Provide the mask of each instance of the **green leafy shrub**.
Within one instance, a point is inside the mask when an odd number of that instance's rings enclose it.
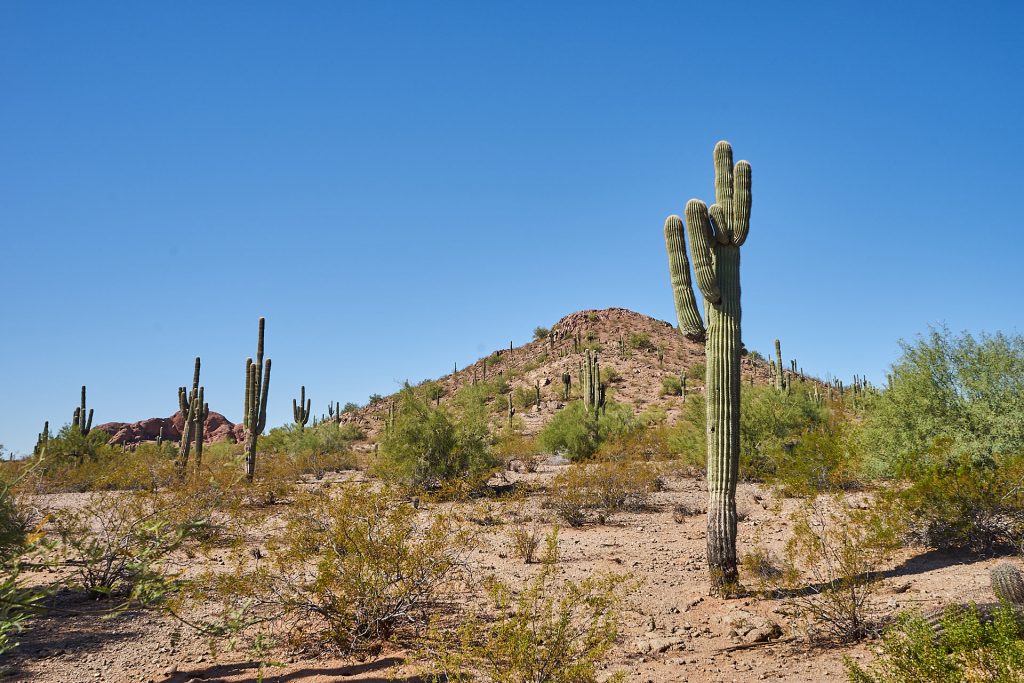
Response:
[[[435,489],[455,480],[480,483],[493,471],[495,463],[489,452],[489,435],[485,416],[478,410],[468,410],[456,417],[444,406],[434,406],[417,396],[413,390],[407,388],[401,393],[393,425],[381,440],[381,455],[374,468],[375,472],[384,478],[409,487]]]
[[[863,440],[876,455],[866,469],[874,474],[894,475],[907,482],[894,496],[915,539],[940,549],[964,549],[987,552],[1006,547],[1021,548],[1024,531],[1024,495],[1019,484],[1024,476],[1024,337],[997,334],[976,339],[968,334],[955,335],[940,327],[912,344],[904,342],[902,357],[893,365],[890,385],[868,408]]]
[[[1024,680],[1024,630],[1013,608],[1006,606],[997,610],[992,622],[983,623],[976,611],[948,609],[943,619],[941,636],[937,638],[932,628],[920,615],[905,614],[883,635],[882,656],[866,669],[848,657],[844,660],[850,683],[901,683],[918,681],[932,683],[1011,683]]]
[[[490,579],[488,591],[494,614],[471,614],[461,617],[461,624],[454,629],[435,622],[422,649],[424,656],[433,666],[428,681],[468,681],[480,674],[497,683],[596,683],[599,669],[615,642],[621,620],[621,592],[628,578],[614,574],[587,578],[582,581],[559,581],[557,577],[557,531],[549,535],[540,573],[518,592],[497,579]],[[619,672],[604,681],[621,681],[625,677]]]
[[[627,340],[629,348],[640,351],[656,351],[657,349],[656,345],[652,342],[648,334],[643,332],[631,332]]]
[[[667,375],[662,378],[662,386],[661,395],[666,396],[678,396],[682,395],[682,386],[681,379],[675,375]]]
[[[539,528],[535,525],[528,528],[517,524],[510,532],[510,537],[513,553],[517,557],[521,558],[526,564],[530,564],[534,562],[536,552],[539,546],[541,538]]]
[[[706,376],[706,363],[702,362],[697,362],[686,368],[685,375],[687,379],[694,380],[704,381]]]
[[[635,420],[632,411],[627,407],[608,398],[603,411],[595,418],[592,412],[587,410],[582,401],[573,402],[555,415],[541,431],[538,436],[538,445],[547,452],[563,453],[574,460],[589,458],[595,454],[603,443],[625,433],[634,428]]]
[[[0,478],[0,655],[12,650],[19,644],[15,639],[22,630],[25,622],[33,613],[45,594],[43,589],[23,587],[21,580],[21,557],[35,547],[42,539],[42,534],[37,531],[30,533],[30,515],[16,497],[13,485],[19,483],[27,473],[22,471],[11,482]],[[0,674],[4,673],[4,667],[0,665]]]
[[[549,336],[550,332],[548,328],[541,326],[536,326],[533,331],[533,340],[540,340],[544,339]]]
[[[334,498],[322,492],[300,496],[285,515],[286,526],[267,543],[266,557],[253,564],[248,554],[239,551],[232,573],[210,573],[193,584],[199,599],[211,595],[218,602],[221,615],[214,623],[233,625],[233,629],[258,637],[269,632],[283,633],[291,645],[330,644],[347,654],[376,654],[384,643],[425,623],[431,613],[452,602],[461,587],[462,570],[473,538],[448,515],[437,514],[420,521],[417,510],[386,492],[359,485],[343,488]]]
[[[614,514],[625,511],[638,511],[646,508],[650,494],[661,489],[663,485],[659,470],[654,466],[644,462],[620,460],[607,460],[588,465],[580,464],[571,465],[552,480],[546,504],[566,523],[574,527],[582,526],[591,519],[601,524],[606,523]]]

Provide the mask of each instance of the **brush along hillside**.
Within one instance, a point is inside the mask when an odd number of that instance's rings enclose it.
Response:
[[[514,424],[523,435],[535,436],[568,402],[583,398],[587,353],[599,360],[600,382],[606,386],[606,398],[631,407],[637,415],[652,408],[662,408],[671,423],[678,418],[687,394],[702,394],[704,386],[704,345],[685,338],[671,324],[627,309],[613,308],[578,312],[565,316],[549,328],[537,328],[533,342],[517,347],[504,347],[453,373],[422,384],[439,405],[451,405],[462,388],[490,382],[494,390],[488,401],[496,427],[507,423],[508,409],[506,394],[513,396]],[[385,429],[391,407],[397,399],[397,394],[375,398],[370,406],[341,413],[342,424],[356,424],[373,440]],[[764,385],[776,383],[774,365],[756,353],[747,353],[740,364],[744,383]],[[783,375],[808,380],[802,391],[814,392],[817,384],[819,395],[828,390],[819,382],[804,375],[787,360]]]

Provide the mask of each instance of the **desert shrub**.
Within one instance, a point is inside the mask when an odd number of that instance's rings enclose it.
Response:
[[[375,472],[387,479],[411,487],[432,489],[454,480],[482,483],[493,469],[495,463],[489,452],[489,435],[485,416],[479,408],[466,410],[456,417],[445,406],[434,406],[420,398],[408,387],[401,394],[393,426],[382,438],[380,459],[375,466]]]
[[[604,408],[595,419],[591,411],[587,410],[582,401],[573,402],[555,415],[541,431],[538,436],[538,445],[547,452],[563,453],[574,460],[585,459],[595,454],[603,442],[630,431],[635,423],[633,413],[628,407],[608,399]]]
[[[876,458],[872,464],[875,472],[914,479],[920,468],[929,469],[937,448],[959,462],[965,456],[979,462],[1024,453],[1024,336],[982,335],[977,339],[969,334],[954,335],[947,328],[932,329],[913,343],[901,341],[902,355],[893,366],[889,386],[873,403],[868,413],[864,438]]]
[[[675,375],[667,375],[662,378],[662,386],[661,395],[666,396],[680,396],[682,393],[682,386],[681,379]]]
[[[88,457],[51,457],[49,444],[46,457],[39,467],[40,485],[49,491],[153,490],[171,483],[178,477],[173,464],[178,451],[173,444],[166,443],[159,447],[154,443],[143,443],[132,449],[124,450],[119,446],[110,446],[103,443]],[[108,437],[104,433],[103,440]]]
[[[627,339],[628,346],[632,349],[642,351],[655,351],[657,348],[650,338],[648,334],[643,332],[631,332]]]
[[[532,387],[519,386],[514,389],[513,396],[513,405],[519,408],[525,409],[537,404],[536,395],[536,389]]]
[[[49,512],[50,523],[59,542],[55,552],[61,559],[75,567],[73,584],[95,598],[106,598],[118,593],[127,594],[129,602],[147,603],[159,598],[170,588],[164,565],[171,554],[209,525],[207,519],[190,519],[185,522],[171,523],[160,498],[138,492],[96,493],[82,507],[57,509]]]
[[[929,624],[919,615],[905,614],[883,635],[882,654],[871,666],[864,668],[848,657],[844,659],[850,683],[901,683],[915,681],[934,683],[1010,683],[1024,679],[1024,629],[1012,607],[1006,606],[997,610],[992,621],[983,623],[975,610],[948,610],[942,620],[942,632],[938,639]]]
[[[384,401],[384,397],[378,393],[374,393],[369,396],[367,406],[374,406]]]
[[[428,681],[471,681],[480,673],[496,683],[596,683],[598,672],[615,642],[621,620],[621,594],[628,577],[620,575],[593,576],[578,582],[557,580],[557,530],[548,536],[540,573],[518,592],[497,579],[490,579],[488,590],[494,614],[470,614],[463,617],[460,625],[454,628],[435,622],[422,648],[422,653],[432,666]],[[622,681],[624,676],[620,673],[601,680]]]
[[[876,609],[870,600],[879,580],[878,570],[896,545],[895,539],[878,517],[865,511],[849,509],[842,497],[820,497],[807,502],[792,516],[793,532],[787,543],[782,581],[787,589],[787,605],[805,620],[808,636],[813,640],[829,640],[845,642],[861,639],[877,632],[878,624]]]
[[[507,469],[512,469],[515,463],[519,463],[520,468],[528,472],[536,472],[544,457],[538,451],[537,444],[533,438],[514,431],[510,433],[507,429],[499,435],[491,449],[492,456]]]
[[[272,469],[269,478],[297,479],[303,474],[312,474],[319,479],[328,471],[339,471],[354,468],[354,459],[351,449],[352,442],[361,437],[362,432],[357,425],[345,425],[343,429],[331,421],[317,426],[300,430],[291,425],[273,429],[260,439],[261,470],[269,465]]]
[[[222,614],[214,623],[231,623],[234,630],[258,637],[281,636],[294,646],[325,644],[336,647],[348,654],[371,654],[403,632],[423,624],[430,614],[452,600],[460,586],[465,558],[471,547],[471,536],[448,515],[435,515],[419,521],[417,510],[388,493],[365,486],[349,486],[332,497],[323,492],[299,497],[285,515],[285,527],[267,542],[266,555],[252,562],[248,554],[239,553],[231,573],[210,573],[193,584],[199,599],[211,593]]]
[[[701,361],[693,364],[686,368],[685,375],[687,379],[704,381],[706,374],[706,363]]]
[[[59,430],[57,434],[48,440],[46,458],[49,463],[64,463],[70,461],[76,461],[94,458],[108,452],[107,442],[110,435],[98,430],[92,430],[88,435],[82,435],[80,431],[68,423]]]
[[[421,385],[421,389],[426,400],[436,403],[445,395],[444,387],[435,381],[426,381]]]
[[[662,489],[663,483],[657,468],[644,462],[620,460],[601,461],[590,465],[576,464],[570,466],[552,480],[546,504],[566,523],[574,527],[582,526],[592,518],[603,525],[617,512],[643,510],[647,505],[649,494]]]
[[[353,402],[346,402],[342,408],[341,411],[342,414],[354,412],[360,409],[362,407],[358,404]]]
[[[614,366],[605,366],[600,368],[600,382],[609,385],[617,382],[622,378],[619,372]]]
[[[544,339],[549,336],[550,332],[548,328],[541,326],[536,326],[533,331],[533,340],[540,340]]]
[[[819,405],[803,391],[790,391],[780,392],[767,385],[742,386],[741,393],[740,439],[741,477],[752,480],[772,480],[784,469],[795,475],[802,473],[817,477],[814,449],[796,452],[795,447],[804,435],[819,428],[825,421],[827,416],[825,408]],[[813,460],[808,463],[799,462],[797,456],[805,454]]]
[[[836,406],[820,424],[804,431],[790,448],[784,448],[775,466],[775,472],[766,479],[782,486],[784,493],[788,495],[810,495],[816,492],[834,492],[856,488],[861,483],[862,453],[858,425],[850,419],[841,407]]]
[[[22,472],[10,481],[0,479],[0,656],[18,646],[16,638],[23,628],[24,623],[33,613],[45,594],[45,590],[38,588],[26,588],[21,581],[21,557],[33,549],[42,539],[42,535],[36,531],[30,534],[30,513],[25,509],[14,493],[14,486],[25,477],[26,472]],[[4,667],[0,665],[0,674],[4,673]]]
[[[1024,454],[975,458],[965,453],[955,455],[949,452],[946,444],[936,444],[927,464],[919,464],[909,485],[888,491],[886,497],[893,511],[902,512],[909,539],[941,550],[964,550],[985,553],[1007,550],[1024,551]]]
[[[515,526],[510,533],[510,539],[514,555],[522,559],[526,564],[530,564],[534,562],[536,551],[539,546],[541,538],[539,528],[535,525],[528,528],[521,526]]]

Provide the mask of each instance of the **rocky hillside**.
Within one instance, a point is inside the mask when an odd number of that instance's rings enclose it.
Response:
[[[638,412],[656,404],[666,408],[670,421],[677,415],[684,399],[677,396],[662,396],[662,380],[669,375],[678,377],[705,360],[703,344],[687,340],[671,324],[627,309],[611,308],[576,312],[561,319],[551,329],[551,335],[519,347],[499,349],[469,366],[435,380],[443,389],[442,404],[451,400],[460,388],[496,374],[509,378],[512,391],[520,387],[533,390],[540,383],[542,403],[525,411],[517,409],[517,416],[522,419],[524,434],[536,434],[558,410],[564,408],[562,374],[569,372],[575,389],[580,365],[587,348],[599,353],[602,372],[612,368],[617,376],[609,385],[609,395],[616,401],[630,405]],[[343,414],[342,422],[358,424],[372,438],[380,431],[390,403],[396,398],[393,394],[376,405]],[[768,362],[745,356],[740,364],[744,382],[772,383],[772,370]],[[703,373],[696,371],[697,379],[687,379],[687,392],[703,392]],[[502,412],[503,406],[495,406],[496,412]]]

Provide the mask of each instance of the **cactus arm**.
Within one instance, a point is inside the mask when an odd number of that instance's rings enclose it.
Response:
[[[685,235],[682,220],[675,214],[666,219],[664,229],[670,276],[677,317],[680,330],[689,338],[698,341],[704,338],[705,330],[692,287],[689,262],[687,258]]]
[[[687,203],[685,211],[686,227],[690,240],[690,248],[695,270],[697,283],[706,304],[717,304],[721,297],[716,278],[712,246],[714,239],[707,206],[701,200],[692,199]]]
[[[259,411],[259,417],[256,431],[261,434],[264,429],[266,422],[267,400],[269,389],[271,366],[271,359],[265,360],[265,369],[262,382]]]
[[[733,209],[734,188],[733,171],[733,154],[731,144],[724,140],[717,142],[714,152],[715,192],[716,199],[715,203],[719,205],[726,216],[731,217]],[[725,229],[726,235],[718,234],[719,244],[729,244],[732,226],[727,223],[717,226]]]
[[[748,161],[741,160],[736,164],[734,176],[734,196],[732,210],[732,244],[738,247],[744,244],[748,234],[751,208],[752,204],[751,183],[751,167]]]
[[[84,429],[84,434],[88,434],[91,430],[93,419],[93,410],[91,407],[89,410],[88,419],[87,423]]]
[[[713,204],[709,209],[709,214],[712,224],[714,234],[718,243],[723,245],[731,243],[729,220],[724,209],[718,204]]]

